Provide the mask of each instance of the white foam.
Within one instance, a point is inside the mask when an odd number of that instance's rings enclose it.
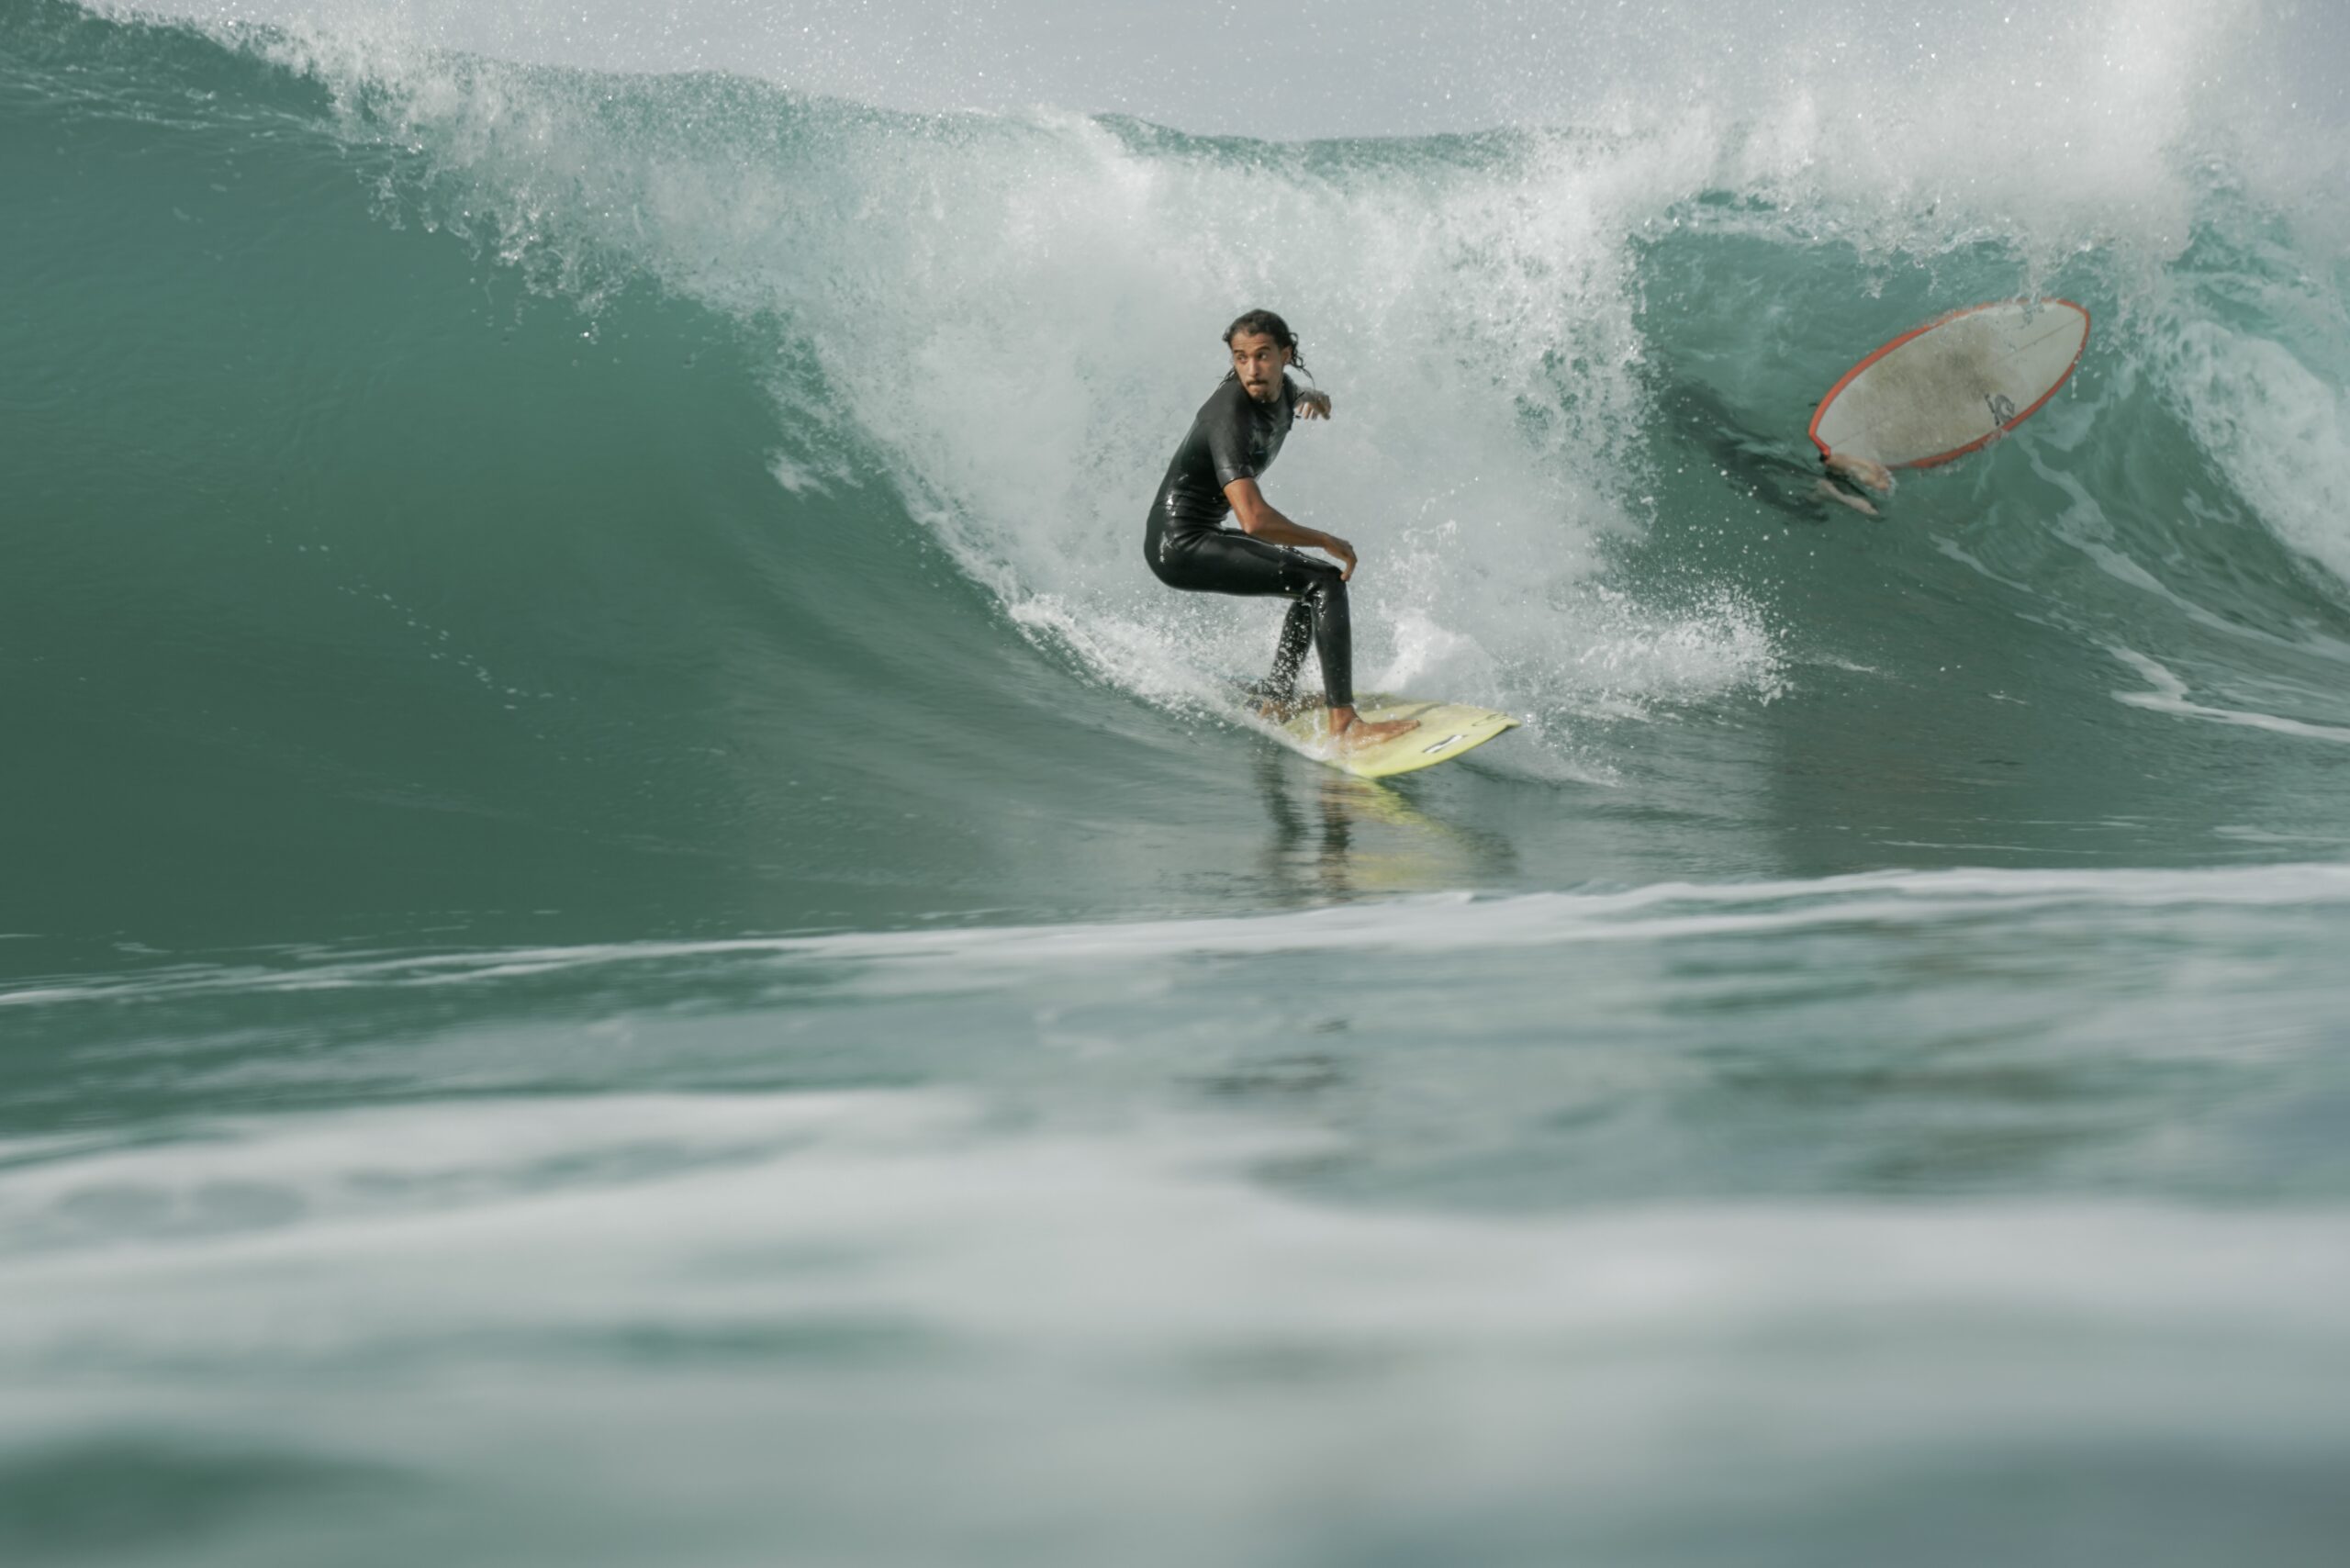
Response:
[[[2276,734],[2342,744],[2350,742],[2350,728],[2313,723],[2246,710],[2224,708],[2188,700],[2187,684],[2157,661],[2121,646],[2108,648],[2116,658],[2134,668],[2154,687],[2150,691],[2113,693],[2115,700],[2126,705],[2230,725],[2262,730]]]
[[[204,994],[476,985],[611,966],[742,959],[938,963],[960,971],[1014,972],[1026,968],[1099,967],[1192,953],[1246,952],[1270,957],[1390,951],[1414,955],[1588,945],[1633,945],[1720,935],[1770,935],[1856,925],[1926,926],[1992,913],[2009,919],[2072,907],[2108,911],[2290,908],[2350,903],[2350,865],[2316,863],[2186,870],[1889,870],[1804,880],[1657,884],[1617,891],[1546,892],[1490,899],[1452,892],[1269,914],[1062,925],[1002,926],[695,941],[661,941],[308,959],[298,965],[188,965],[137,975],[0,991],[0,1006],[41,1007]]]
[[[2350,415],[2342,388],[2304,364],[2284,345],[2207,320],[2188,320],[2167,335],[2165,386],[2191,433],[2281,541],[2350,585]]]
[[[1485,0],[1305,0],[1243,18],[1201,12],[1176,0],[1141,0],[1074,28],[1054,0],[1000,0],[981,9],[944,11],[912,28],[890,12],[850,6],[762,6],[732,0],[671,0],[655,9],[609,0],[169,0],[135,8],[203,17],[399,28],[436,45],[515,60],[640,73],[727,71],[876,104],[917,110],[1019,109],[1038,103],[1135,115],[1196,131],[1286,137],[1434,133],[1509,124],[1583,122],[1707,108],[1741,116],[1773,99],[1789,108],[1777,145],[1798,155],[1809,136],[1939,132],[1948,164],[1988,163],[1996,149],[2140,154],[2199,93],[2241,89],[2246,55],[2276,107],[2343,124],[2343,91],[2325,63],[2340,57],[2344,28],[2328,8],[2241,0],[2095,0],[2022,12],[1998,0],[1949,0],[1929,17],[1886,0],[1817,0],[1796,17],[1775,2],[1574,7],[1546,17]],[[1225,68],[1242,48],[1281,92],[1240,91]],[[2063,159],[2042,158],[2042,181],[2067,176]],[[1884,162],[1903,161],[1896,147],[1863,149]]]
[[[1265,1192],[1244,1174],[1270,1156],[1315,1153],[1323,1137],[1199,1119],[1149,1118],[1117,1137],[990,1126],[979,1104],[935,1093],[627,1095],[450,1103],[220,1120],[179,1141],[102,1149],[0,1146],[0,1209],[12,1258],[11,1305],[0,1343],[15,1361],[60,1338],[243,1345],[250,1326],[208,1311],[261,1282],[310,1347],[519,1314],[543,1321],[629,1319],[641,1303],[706,1312],[753,1305],[769,1288],[749,1269],[733,1287],[710,1267],[730,1248],[833,1242],[859,1248],[863,1282],[916,1315],[950,1314],[958,1328],[1141,1350],[1185,1338],[1382,1323],[1405,1334],[1564,1341],[1830,1310],[1863,1278],[1877,1312],[1890,1294],[2168,1329],[2250,1313],[2273,1333],[2339,1346],[2350,1261],[2338,1213],[2203,1215],[2134,1205],[1699,1205],[1534,1220],[1335,1212]],[[1063,1273],[1063,1289],[1002,1264],[1016,1257]],[[793,1290],[801,1308],[833,1293],[821,1279]],[[139,1205],[88,1202],[103,1193],[150,1195]],[[2212,1264],[2221,1255],[2255,1268],[2257,1280]]]

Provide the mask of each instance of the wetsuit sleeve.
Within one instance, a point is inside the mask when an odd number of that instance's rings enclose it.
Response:
[[[1259,470],[1252,457],[1250,432],[1247,410],[1242,401],[1247,396],[1244,390],[1237,397],[1220,396],[1203,414],[1209,455],[1219,490],[1239,479],[1256,477]]]

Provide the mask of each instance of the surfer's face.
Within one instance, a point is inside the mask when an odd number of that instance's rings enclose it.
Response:
[[[1233,369],[1248,395],[1259,401],[1271,402],[1279,397],[1284,370],[1292,360],[1292,351],[1277,346],[1270,334],[1236,334],[1229,342]]]

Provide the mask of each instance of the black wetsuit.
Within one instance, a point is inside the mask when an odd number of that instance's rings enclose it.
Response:
[[[1292,695],[1308,642],[1316,648],[1329,707],[1352,707],[1350,622],[1340,566],[1221,526],[1230,510],[1223,487],[1241,478],[1260,476],[1278,454],[1293,420],[1298,387],[1285,376],[1281,397],[1271,405],[1257,402],[1236,377],[1227,377],[1207,399],[1171,461],[1150,510],[1145,536],[1146,559],[1159,580],[1174,588],[1248,596],[1281,596],[1294,601],[1283,621],[1271,675],[1258,691],[1282,700]]]

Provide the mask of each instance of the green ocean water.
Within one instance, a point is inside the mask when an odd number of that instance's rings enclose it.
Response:
[[[417,50],[353,31],[164,25],[17,0],[0,23],[0,1558],[12,1562],[2332,1563],[2350,1526],[2350,290],[2326,146],[2283,165],[2188,121],[2151,155],[1953,184],[1777,154],[1762,127],[1636,124],[1297,144],[1207,139],[1115,118],[896,114],[726,76],[599,75]],[[1266,303],[1295,322],[1337,418],[1296,432],[1267,487],[1278,505],[1356,540],[1359,678],[1509,709],[1526,727],[1461,762],[1383,787],[1342,778],[1227,717],[1214,694],[1270,654],[1271,612],[1165,593],[1138,558],[1142,511],[1240,307]],[[2030,292],[2079,300],[2097,328],[2066,391],[1978,458],[1905,479],[1876,524],[1811,501],[1802,431],[1816,397],[1871,345],[1957,304]]]

